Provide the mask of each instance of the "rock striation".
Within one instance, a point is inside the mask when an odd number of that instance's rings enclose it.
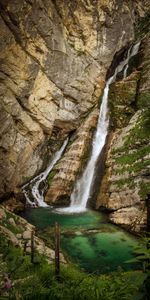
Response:
[[[78,175],[78,177],[81,175],[84,167],[90,154],[93,133],[96,127],[99,110],[95,108],[83,122],[70,142],[62,159],[58,162],[49,175],[48,179],[49,187],[45,200],[49,203],[53,203],[66,205],[70,205],[70,195],[76,179]]]

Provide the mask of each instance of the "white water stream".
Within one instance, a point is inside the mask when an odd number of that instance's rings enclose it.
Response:
[[[108,132],[109,121],[108,110],[108,95],[110,86],[116,79],[117,74],[122,71],[125,66],[124,75],[126,77],[128,67],[128,63],[131,57],[137,54],[138,50],[139,50],[140,42],[137,43],[128,50],[127,58],[118,65],[115,70],[114,75],[109,78],[106,84],[103,95],[102,100],[98,122],[96,132],[93,140],[91,156],[83,173],[82,177],[76,182],[74,189],[71,195],[71,203],[70,207],[59,209],[56,211],[67,213],[77,213],[85,211],[88,199],[89,199],[94,177],[95,169],[96,164],[99,156],[105,144],[106,139]]]
[[[126,78],[127,76],[127,71],[129,66],[128,63],[131,57],[132,57],[138,53],[140,44],[141,43],[139,40],[139,42],[134,45],[134,46],[132,45],[129,49],[127,55],[127,59],[126,57],[127,63],[126,62],[124,70],[123,74],[123,78]]]
[[[40,183],[45,180],[50,172],[53,168],[54,166],[61,157],[62,154],[65,149],[68,142],[68,137],[64,142],[60,149],[56,152],[52,160],[46,170],[44,171],[33,179],[28,183],[23,186],[23,189],[22,189],[26,198],[27,203],[32,206],[37,206],[44,207],[49,206],[44,202],[44,198],[43,191],[40,191],[39,188]],[[35,202],[32,202],[29,197],[28,194],[28,190],[30,186],[32,187],[31,190],[31,192],[33,196]]]
[[[127,76],[128,66],[129,68],[128,62],[125,66],[123,73],[123,78],[126,78]],[[131,46],[128,50],[127,57],[128,61],[129,60],[132,47]]]

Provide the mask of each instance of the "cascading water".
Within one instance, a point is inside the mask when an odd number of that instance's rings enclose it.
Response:
[[[109,87],[116,79],[117,74],[122,71],[125,66],[124,76],[126,76],[128,65],[130,58],[138,53],[140,42],[137,43],[128,50],[127,58],[118,65],[113,76],[109,78],[106,84],[103,95],[102,100],[99,117],[97,125],[97,129],[93,140],[92,149],[92,153],[90,159],[88,163],[81,178],[76,182],[74,189],[71,196],[71,203],[70,207],[58,210],[66,213],[76,213],[85,211],[88,199],[89,199],[94,177],[95,168],[97,160],[105,144],[106,139],[108,132],[109,121],[108,112],[108,99]]]
[[[142,42],[139,41],[138,43],[133,46],[133,44],[129,49],[127,55],[127,59],[126,57],[127,63],[126,62],[124,70],[123,74],[123,78],[126,78],[127,76],[127,71],[129,66],[128,63],[131,57],[137,54],[139,49],[140,43]]]
[[[64,142],[62,146],[55,154],[52,160],[46,170],[39,175],[37,176],[28,183],[22,187],[24,188],[22,189],[26,198],[27,203],[32,206],[37,206],[44,207],[49,206],[44,202],[44,198],[43,191],[40,191],[39,188],[40,183],[44,181],[47,177],[49,173],[53,168],[54,166],[61,157],[62,154],[65,149],[68,142],[68,137]],[[31,192],[35,202],[32,202],[29,197],[28,194],[28,190],[31,185]]]
[[[123,73],[123,78],[126,78],[127,76],[128,66],[129,68],[128,62],[125,66]],[[130,57],[130,55],[132,47],[130,47],[127,54],[127,59],[131,58]]]

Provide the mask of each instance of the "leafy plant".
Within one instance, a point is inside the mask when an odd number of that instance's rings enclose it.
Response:
[[[23,251],[8,243],[7,239],[1,238],[0,253],[4,253],[0,262],[5,261],[5,265],[3,266],[2,273],[8,273],[14,286],[8,291],[2,291],[2,299],[21,300],[53,300],[51,299],[60,300],[133,300],[137,300],[137,291],[139,295],[144,295],[147,282],[146,283],[148,265],[145,263],[144,273],[135,271],[126,273],[118,272],[107,275],[89,275],[82,272],[74,266],[69,264],[65,265],[61,265],[59,280],[56,280],[55,275],[55,269],[53,264],[48,264],[44,257],[39,255],[38,263],[34,264],[31,264],[29,255],[23,256]],[[144,262],[149,257],[145,251],[145,245],[144,248]],[[138,291],[140,286],[142,286],[141,290],[142,290],[141,294]],[[141,252],[136,255],[141,257]],[[142,287],[143,280],[144,282]],[[2,281],[1,288],[3,283]]]
[[[146,233],[144,237],[142,237],[141,243],[134,251],[136,255],[137,255],[135,259],[130,260],[127,262],[132,262],[130,261],[137,263],[138,261],[141,265],[143,269],[144,280],[140,290],[142,291],[142,295],[141,299],[143,300],[147,300],[149,299],[150,289],[149,282],[150,284],[150,233]]]

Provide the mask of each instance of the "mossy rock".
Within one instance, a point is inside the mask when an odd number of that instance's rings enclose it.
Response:
[[[136,79],[129,81],[125,81],[117,82],[111,85],[109,93],[109,100],[110,104],[115,105],[129,105],[134,101],[137,84],[137,82],[138,78],[136,76]]]
[[[150,111],[146,109],[142,111],[142,112],[139,116],[138,120],[134,125],[134,126],[126,136],[124,140],[124,143],[122,147],[115,149],[112,150],[112,154],[116,156],[120,156],[123,152],[125,154],[127,150],[127,155],[129,150],[130,149],[134,149],[134,150],[139,148],[139,146],[142,147],[146,147],[144,146],[148,145],[150,138]]]
[[[120,128],[124,127],[128,125],[130,119],[134,113],[135,111],[135,106],[136,96],[137,84],[140,75],[139,72],[135,72],[134,76],[133,74],[130,80],[126,80],[119,82],[117,82],[111,85],[109,93],[109,101],[110,113],[112,124],[112,126],[116,128]]]
[[[141,111],[136,122],[130,130],[125,137],[123,146],[114,150],[112,153],[115,167],[113,173],[116,177],[116,180],[114,180],[114,184],[120,189],[125,188],[129,188],[133,190],[138,189],[141,200],[146,200],[147,196],[150,192],[150,186],[147,182],[147,176],[149,176],[149,169],[150,161],[149,156],[150,150],[150,146],[149,142],[150,138],[150,111],[146,109]],[[123,175],[129,173],[128,178]],[[138,182],[137,180],[138,177]]]
[[[147,199],[147,197],[150,193],[150,182],[144,182],[144,181],[140,183],[140,189],[139,194],[143,200]]]
[[[49,186],[54,177],[57,173],[57,170],[52,170],[48,175],[47,180]]]
[[[138,97],[137,101],[137,105],[139,109],[145,108],[149,108],[150,110],[150,92],[142,92],[144,93],[140,93],[140,95]]]
[[[150,12],[148,12],[145,16],[140,19],[138,23],[136,23],[135,32],[136,38],[137,38],[141,37],[140,38],[149,32],[150,24]]]

